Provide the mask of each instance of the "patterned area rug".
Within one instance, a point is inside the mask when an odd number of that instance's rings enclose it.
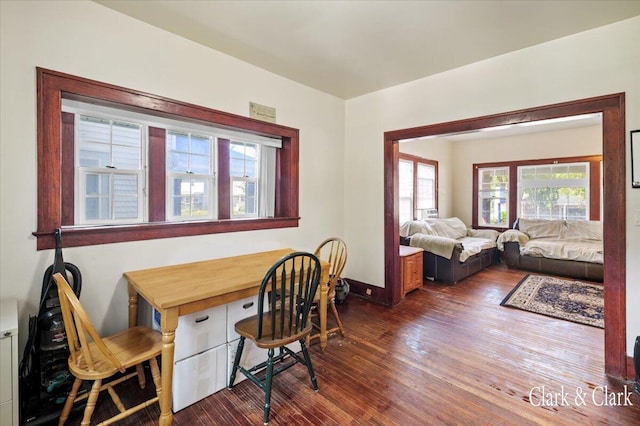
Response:
[[[501,303],[501,305],[541,314],[552,317],[601,328],[604,328],[604,297],[603,285],[539,275],[527,275],[505,298]]]

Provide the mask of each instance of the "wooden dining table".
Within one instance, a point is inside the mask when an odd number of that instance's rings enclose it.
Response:
[[[211,307],[225,304],[258,294],[261,282],[269,268],[279,259],[295,250],[288,248],[155,268],[126,272],[122,275],[128,281],[129,327],[137,325],[138,297],[142,296],[149,304],[159,312],[163,346],[161,363],[162,369],[159,425],[171,425],[173,418],[173,414],[171,409],[175,338],[175,331],[178,325],[178,317],[203,310]],[[327,344],[327,310],[329,271],[329,263],[321,261],[322,273],[319,287],[320,301],[318,306],[320,326],[320,347],[324,350]]]

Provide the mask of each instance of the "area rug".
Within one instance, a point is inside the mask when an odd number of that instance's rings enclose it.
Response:
[[[520,281],[502,301],[501,305],[515,308],[548,316],[601,328],[604,328],[604,297],[603,285],[553,277],[530,274]]]

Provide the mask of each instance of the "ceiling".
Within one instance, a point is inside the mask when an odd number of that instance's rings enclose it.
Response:
[[[468,64],[629,18],[640,14],[640,1],[584,1],[580,0],[532,1],[438,0],[424,1],[338,1],[288,0],[236,1],[94,0],[100,4],[287,78],[324,92],[347,99],[435,74]]]

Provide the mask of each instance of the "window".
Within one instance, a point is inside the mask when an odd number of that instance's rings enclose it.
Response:
[[[509,185],[509,167],[491,167],[489,168],[478,168],[478,175],[479,187],[477,192],[478,196],[478,225],[483,226],[508,227]]]
[[[517,217],[548,219],[600,220],[601,174],[601,156],[592,156],[509,162],[505,163],[475,164],[473,186],[474,200],[473,227],[509,228]]]
[[[67,247],[162,238],[298,226],[298,130],[272,123],[264,122],[53,71],[37,68],[38,156],[38,226],[35,232],[38,250],[55,247],[53,233],[56,228],[63,228],[64,242]],[[231,176],[230,141],[243,146],[243,176]],[[91,105],[74,109],[62,106],[75,103]],[[234,184],[237,204],[231,203]],[[257,155],[252,158],[251,148]]]
[[[572,219],[587,220],[589,216],[589,163],[552,164],[531,166],[518,166],[518,217],[544,219]]]
[[[78,208],[76,215],[79,224],[130,223],[143,222],[143,205],[142,198],[143,184],[142,155],[143,139],[142,126],[139,124],[89,116],[79,116],[78,121],[78,141],[77,145],[78,155],[77,178]]]
[[[168,131],[166,138],[166,170],[168,183],[167,204],[167,220],[208,219],[218,217],[214,210],[215,191],[214,158],[214,137],[187,132]]]
[[[399,218],[400,224],[413,219],[424,219],[432,216],[437,213],[437,161],[430,160],[406,154],[400,154],[399,167],[400,196],[399,197]]]

